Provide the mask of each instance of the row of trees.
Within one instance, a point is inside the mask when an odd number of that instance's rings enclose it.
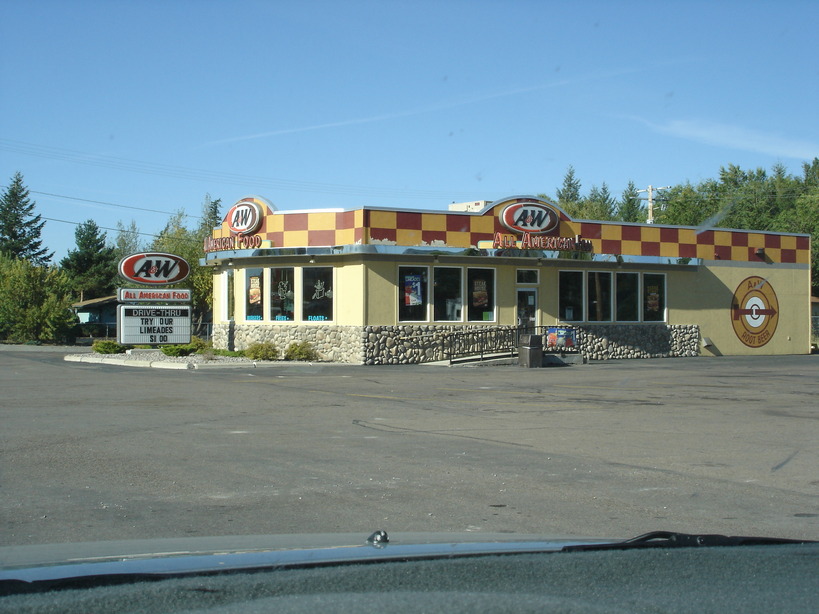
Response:
[[[693,184],[689,182],[671,186],[657,195],[654,215],[654,223],[709,228],[727,228],[811,234],[813,295],[819,296],[819,158],[814,158],[812,162],[802,164],[802,175],[790,175],[782,164],[775,165],[770,172],[760,168],[748,171],[734,165],[721,168],[718,177]],[[581,194],[582,185],[571,165],[565,174],[562,186],[556,190],[556,198],[543,197],[554,201],[571,216],[580,219],[631,222],[646,222],[647,211],[633,182],[629,183],[619,199],[611,195],[605,182],[601,187],[593,186],[587,194]]]
[[[75,247],[57,264],[52,264],[53,254],[43,247],[41,235],[45,222],[35,211],[36,205],[23,181],[23,177],[18,171],[0,198],[0,340],[27,341],[54,341],[71,337],[77,323],[70,306],[77,302],[113,295],[118,287],[127,283],[118,276],[118,263],[124,256],[144,250],[173,253],[185,258],[191,266],[191,275],[181,284],[192,289],[195,324],[208,319],[212,303],[211,273],[198,265],[204,238],[221,222],[219,199],[213,200],[206,194],[201,217],[190,228],[186,223],[189,217],[182,210],[173,215],[160,233],[146,241],[133,220],[128,227],[119,222],[113,239],[91,219],[78,225],[75,231]]]

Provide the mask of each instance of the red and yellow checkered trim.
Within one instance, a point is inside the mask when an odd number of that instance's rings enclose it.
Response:
[[[497,234],[512,235],[511,231],[502,225],[498,217],[500,212],[511,201],[505,201],[482,212],[430,212],[372,209],[345,211],[274,212],[266,208],[263,222],[257,233],[262,241],[262,248],[326,247],[357,244],[381,244],[417,247],[477,248],[480,242],[493,241]],[[592,244],[594,253],[603,254],[658,257],[671,259],[696,258],[708,260],[810,264],[810,242],[808,236],[729,230],[699,230],[694,228],[579,221],[569,219],[564,213],[555,208],[559,213],[560,222],[555,236],[574,238],[578,235]],[[227,224],[223,222],[222,227],[214,230],[213,238],[231,237]]]

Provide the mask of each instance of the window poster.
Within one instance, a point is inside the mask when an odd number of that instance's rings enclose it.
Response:
[[[422,279],[420,275],[409,274],[404,276],[404,304],[407,306],[414,306],[421,305],[423,302]]]
[[[250,305],[261,305],[261,284],[259,276],[251,276],[249,280],[248,301]]]
[[[487,284],[486,279],[473,279],[472,304],[475,307],[485,307],[489,304]]]

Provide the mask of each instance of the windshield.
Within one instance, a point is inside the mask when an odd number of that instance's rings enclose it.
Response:
[[[817,383],[819,180],[815,7],[806,2],[655,5],[651,3],[423,2],[7,2],[0,23],[3,128],[0,140],[0,448],[2,468],[0,519],[3,546],[59,547],[67,544],[192,537],[319,534],[426,533],[623,539],[655,531],[819,539]]]

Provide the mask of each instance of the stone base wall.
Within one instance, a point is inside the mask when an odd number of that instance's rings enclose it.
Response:
[[[639,324],[641,325],[591,325],[577,326],[577,342],[580,353],[590,360],[699,356],[699,326],[693,325]]]
[[[447,333],[486,328],[481,326],[423,325],[374,326],[359,327],[349,326],[306,326],[302,325],[270,326],[237,323],[214,324],[213,343],[216,348],[241,350],[255,343],[271,342],[283,352],[293,342],[309,341],[323,361],[371,365],[416,364],[445,359],[442,337]],[[699,352],[699,327],[695,325],[640,324],[636,325],[588,325],[576,326],[578,352],[589,360],[597,360],[697,356]]]
[[[283,353],[291,343],[308,341],[319,355],[320,360],[332,362],[360,364],[362,360],[361,327],[333,326],[280,325],[270,326],[247,324],[237,324],[232,322],[214,325],[213,338],[213,347],[235,350],[243,350],[255,343],[272,343]]]

